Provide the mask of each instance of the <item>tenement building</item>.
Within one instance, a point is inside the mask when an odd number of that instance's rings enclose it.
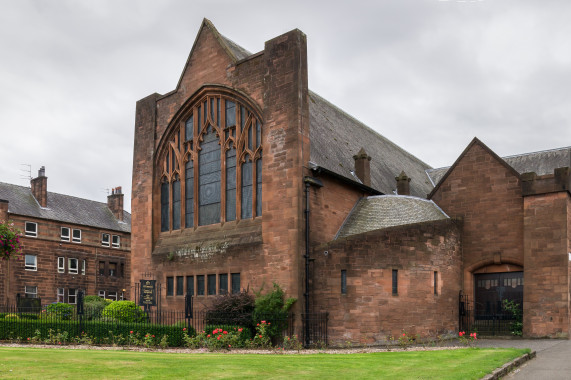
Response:
[[[0,262],[0,298],[3,304],[14,305],[17,297],[41,299],[41,305],[56,302],[76,303],[78,293],[81,289],[85,295],[98,295],[105,298],[116,300],[128,298],[131,291],[129,287],[130,245],[130,214],[123,209],[123,195],[120,187],[114,188],[106,203],[97,202],[47,191],[47,178],[43,167],[39,170],[38,177],[31,180],[31,187],[0,183],[0,221],[11,221],[22,233],[21,243],[22,253],[18,258]]]
[[[503,160],[476,139],[451,168],[434,169],[309,90],[306,36],[297,29],[267,41],[261,51],[252,54],[222,35],[204,19],[176,87],[166,94],[152,94],[137,102],[133,164],[131,284],[152,278],[159,284],[162,308],[183,310],[185,295],[192,295],[198,308],[206,307],[216,295],[245,290],[268,289],[274,281],[296,300],[294,313],[328,312],[329,342],[380,343],[405,330],[411,334],[432,335],[457,331],[462,317],[481,306],[492,311],[503,298],[524,300],[524,333],[529,336],[569,336],[569,208],[569,149]],[[296,319],[296,330],[301,333],[301,318]],[[502,297],[493,300],[492,290]]]

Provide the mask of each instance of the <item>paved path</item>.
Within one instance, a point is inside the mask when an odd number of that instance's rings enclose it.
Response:
[[[537,353],[537,356],[509,374],[503,379],[530,380],[552,380],[563,379],[567,380],[571,379],[571,340],[545,340],[541,339],[535,340],[510,340],[488,339],[483,339],[478,342],[478,347],[502,347],[529,348]]]

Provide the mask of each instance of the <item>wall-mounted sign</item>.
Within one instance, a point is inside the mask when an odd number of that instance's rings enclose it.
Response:
[[[140,280],[140,295],[139,304],[145,306],[156,306],[156,280]]]

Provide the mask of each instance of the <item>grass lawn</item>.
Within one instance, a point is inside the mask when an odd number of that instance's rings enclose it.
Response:
[[[505,363],[529,351],[518,349],[485,349],[471,348],[452,350],[430,351],[390,352],[359,354],[261,355],[251,354],[238,355],[218,354],[178,354],[155,352],[80,350],[1,347],[0,352],[0,378],[29,379],[117,379],[204,378],[222,379],[226,378],[303,379],[479,379]]]

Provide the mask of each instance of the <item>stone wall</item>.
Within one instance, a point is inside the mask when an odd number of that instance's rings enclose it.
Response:
[[[329,311],[329,341],[336,346],[348,342],[363,344],[385,344],[392,336],[397,339],[405,330],[407,334],[423,337],[455,332],[458,327],[458,295],[461,288],[461,246],[459,229],[453,220],[441,220],[379,230],[340,239],[316,248],[313,253],[314,264],[311,299],[313,311]],[[346,270],[347,281],[346,294],[341,291],[341,270]],[[397,270],[398,283],[397,293],[393,294],[393,270]]]

